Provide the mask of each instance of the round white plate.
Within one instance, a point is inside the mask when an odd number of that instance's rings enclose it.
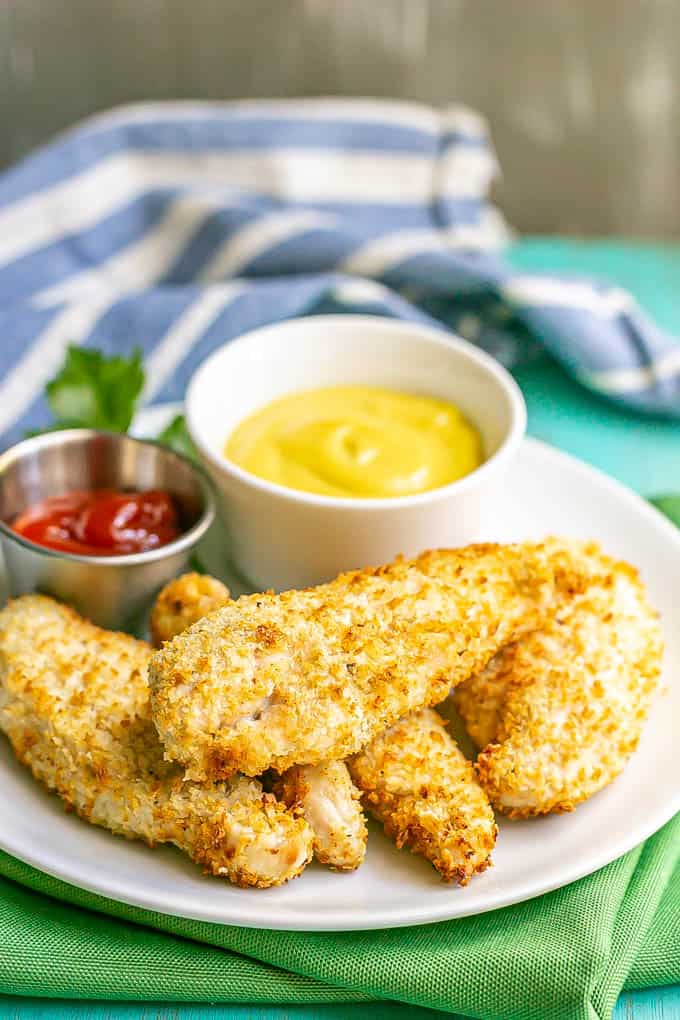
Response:
[[[467,888],[443,885],[427,861],[395,848],[376,826],[372,826],[364,865],[351,875],[333,873],[314,864],[288,886],[268,891],[242,890],[202,874],[186,857],[168,846],[152,850],[107,833],[65,813],[59,800],[39,787],[14,758],[6,740],[0,740],[0,846],[9,853],[69,883],[118,900],[160,912],[216,922],[276,929],[337,930],[382,928],[437,921],[492,910],[556,889],[600,868],[651,835],[680,808],[680,743],[676,737],[680,708],[680,627],[677,592],[680,576],[680,532],[634,494],[595,470],[545,445],[528,439],[524,444],[488,532],[488,539],[514,540],[554,533],[599,539],[608,550],[639,565],[664,622],[667,650],[664,684],[638,750],[620,779],[571,814],[523,822],[501,822],[493,868],[472,880]],[[138,431],[151,435],[171,413],[164,408],[141,416]],[[205,554],[210,569],[219,569],[209,548]]]

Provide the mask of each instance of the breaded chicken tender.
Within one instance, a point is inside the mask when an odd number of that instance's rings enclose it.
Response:
[[[230,599],[229,589],[220,581],[211,576],[192,572],[177,577],[164,586],[157,597],[151,614],[150,623],[152,642],[156,648],[181,633],[198,620],[227,603]]]
[[[569,591],[581,581],[547,544],[507,546],[485,545],[426,553],[411,561],[398,560],[384,567],[346,573],[330,583],[312,589],[242,597],[193,625],[153,655],[149,671],[153,717],[167,757],[184,765],[188,779],[225,778],[237,771],[256,776],[270,766],[281,773],[294,764],[315,764],[352,755],[406,713],[443,700],[451,687],[482,668],[501,647],[538,626],[561,590]]]
[[[341,761],[331,761],[313,766],[293,766],[283,774],[274,786],[274,792],[284,804],[302,814],[314,834],[314,855],[319,862],[339,870],[348,871],[356,869],[364,860],[367,838],[367,828],[360,800],[361,794],[353,784],[346,764]]]
[[[407,716],[371,742],[361,753],[349,762],[351,774],[362,792],[365,806],[384,825],[385,833],[394,840],[399,848],[406,846],[429,860],[445,880],[465,885],[474,874],[484,871],[489,865],[497,833],[494,815],[487,796],[480,785],[472,765],[465,757],[436,711],[426,709]]]
[[[359,794],[343,761],[333,761],[314,766],[294,766],[275,781],[274,791],[282,802],[305,818],[314,835],[314,855],[319,862],[339,870],[355,870],[362,862],[366,851],[367,830]],[[151,615],[151,629],[156,647],[185,630],[196,621],[229,601],[229,590],[216,579],[206,575],[186,574],[168,583],[159,593]]]
[[[452,693],[452,700],[464,723],[469,736],[479,750],[494,740],[498,732],[500,721],[500,715],[508,684],[507,664],[513,645],[509,645],[497,653],[483,670],[462,682]]]
[[[617,777],[635,749],[657,685],[662,655],[660,624],[635,570],[625,563],[615,562],[590,546],[591,578],[587,590],[573,599],[549,623],[503,650],[485,671],[467,681],[454,694],[455,703],[474,741],[483,748],[477,760],[478,776],[495,807],[512,817],[519,818],[559,811],[569,811]]]
[[[150,844],[172,842],[210,873],[227,877],[237,885],[266,887],[280,884],[300,873],[311,857],[312,835],[306,823],[262,790],[260,783],[238,775],[226,783],[201,786],[183,782],[182,770],[166,762],[151,719],[145,672],[153,649],[127,635],[105,631],[80,618],[75,612],[42,595],[19,597],[0,611],[0,728],[7,734],[20,761],[29,767],[36,778],[56,793],[84,819],[130,838],[141,838]]]

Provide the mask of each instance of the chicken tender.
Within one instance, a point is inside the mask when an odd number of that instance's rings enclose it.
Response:
[[[313,766],[294,766],[274,782],[273,790],[281,801],[306,819],[314,835],[314,855],[319,862],[339,870],[353,870],[361,864],[365,855],[367,831],[359,794],[343,761],[335,761]],[[230,601],[228,589],[215,578],[191,573],[169,582],[159,593],[151,615],[151,629],[156,647],[187,629],[191,624]]]
[[[593,574],[587,592],[576,597],[546,625],[503,650],[486,671],[466,682],[453,697],[473,739],[483,748],[476,763],[480,780],[495,807],[514,818],[571,810],[617,777],[636,748],[657,685],[662,655],[662,640],[658,619],[633,568],[594,551],[592,557]]]
[[[501,649],[490,661],[484,669],[473,674],[456,687],[452,694],[452,700],[467,729],[468,734],[477,748],[483,748],[495,739],[500,725],[501,713],[508,685],[509,675],[507,665],[513,650],[511,644]],[[568,539],[548,538],[546,542],[556,560],[561,561],[565,569],[579,575],[581,583],[570,590],[563,588],[546,617],[546,621],[562,620],[573,611],[578,599],[596,580],[601,581],[609,574],[611,560],[604,556],[598,544]]]
[[[0,728],[8,735],[17,756],[36,777],[86,820],[130,838],[141,838],[150,844],[172,842],[210,873],[225,876],[239,886],[276,886],[299,874],[311,857],[312,835],[305,821],[286,809],[257,782],[238,775],[226,783],[202,786],[183,782],[182,770],[166,762],[150,716],[146,671],[152,648],[126,635],[107,632],[80,618],[75,612],[46,597],[36,595],[17,598],[0,611]]]
[[[356,757],[349,761],[352,776],[362,792],[364,805],[384,826],[386,834],[394,840],[399,848],[406,846],[432,863],[444,880],[466,885],[474,874],[484,871],[490,864],[490,856],[496,841],[497,830],[491,805],[476,776],[474,769],[446,729],[444,722],[434,709],[426,709],[407,716],[374,740]]]
[[[152,641],[155,647],[159,647],[165,642],[170,640],[201,618],[224,605],[230,600],[229,589],[221,582],[212,576],[191,572],[172,580],[159,592],[151,614],[150,625]]]
[[[352,871],[362,863],[366,851],[367,831],[365,819],[360,802],[360,793],[353,784],[346,764],[341,761],[331,761],[313,766],[293,766],[275,783],[274,792],[282,802],[303,815],[314,834],[314,855],[319,862],[339,870]]]
[[[270,766],[281,773],[293,765],[315,764],[349,756],[410,711],[442,701],[451,687],[482,668],[502,646],[538,626],[561,591],[578,586],[580,579],[546,543],[509,546],[484,545],[426,553],[411,561],[398,560],[388,566],[346,573],[332,582],[312,589],[242,597],[193,625],[153,655],[149,671],[153,717],[168,758],[184,765],[188,779],[225,778],[237,771],[256,776]]]

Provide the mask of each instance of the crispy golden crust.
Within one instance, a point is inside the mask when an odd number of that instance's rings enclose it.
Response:
[[[0,611],[0,728],[7,734],[20,761],[82,817],[125,836],[141,838],[149,843],[172,842],[212,874],[225,876],[238,885],[273,886],[297,875],[311,857],[311,834],[304,820],[293,816],[255,781],[238,776],[226,784],[200,786],[183,782],[181,770],[165,762],[150,716],[146,671],[152,649],[126,635],[102,631],[62,605],[42,596],[23,596]]]
[[[284,804],[307,821],[314,835],[314,855],[319,862],[339,870],[354,870],[362,863],[366,851],[367,830],[358,792],[352,782],[345,764],[339,760],[314,766],[293,766],[274,782],[273,791]],[[151,629],[156,647],[182,632],[199,619],[230,601],[228,590],[221,582],[207,575],[187,574],[172,581],[159,593],[151,615]]]
[[[493,665],[491,678],[483,676],[467,682],[465,692],[455,692],[456,703],[474,739],[483,743],[476,767],[481,781],[496,808],[515,818],[570,810],[612,781],[622,770],[637,744],[658,680],[662,654],[662,641],[659,623],[636,572],[626,564],[614,562],[593,549],[591,582],[586,592],[578,596],[549,623],[502,651]],[[478,716],[474,704],[475,689],[480,695]]]
[[[238,770],[254,776],[271,766],[280,772],[295,764],[314,764],[351,755],[407,712],[443,700],[451,687],[485,666],[498,649],[539,624],[561,588],[571,589],[581,581],[544,543],[518,546],[473,546],[466,549],[428,552],[416,559],[342,575],[333,582],[313,589],[243,597],[200,621],[153,655],[149,672],[154,720],[168,758],[184,764],[188,779],[226,777]]]
[[[446,881],[455,881],[465,886],[472,876],[488,868],[497,833],[493,811],[471,765],[447,731],[444,722],[432,708],[408,715],[369,744],[361,753],[349,762],[352,777],[362,791],[365,807],[384,825],[385,831],[400,847],[406,846],[429,860]]]
[[[512,649],[509,644],[503,648],[492,658],[484,669],[467,677],[452,693],[452,699],[472,741],[481,749],[494,740],[497,735],[508,683],[508,664]],[[546,540],[555,562],[560,564],[563,571],[579,577],[581,582],[577,585],[560,585],[558,593],[546,617],[546,621],[563,617],[572,611],[576,601],[597,578],[607,573],[611,561],[605,558],[597,543],[551,538]]]
[[[367,832],[365,819],[360,802],[360,793],[353,784],[346,764],[341,761],[332,761],[313,766],[293,766],[282,775],[274,787],[274,792],[281,801],[304,816],[314,834],[314,853],[319,862],[338,870],[349,871],[356,869],[362,862],[366,852]]]
[[[229,589],[218,580],[210,576],[197,573],[187,573],[170,581],[159,593],[151,613],[150,626],[152,641],[156,648],[185,630],[198,620],[227,603],[230,599]]]

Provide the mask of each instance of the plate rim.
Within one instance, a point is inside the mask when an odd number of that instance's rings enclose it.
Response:
[[[45,860],[39,851],[14,846],[10,833],[0,830],[0,849],[22,862],[72,887],[108,899],[163,915],[230,926],[282,931],[362,931],[395,928],[440,922],[485,913],[536,898],[568,885],[598,871],[645,841],[680,811],[680,784],[673,795],[629,835],[624,833],[613,845],[604,843],[596,850],[570,864],[566,861],[564,870],[556,880],[524,882],[519,888],[511,887],[505,894],[496,892],[466,908],[464,899],[441,897],[441,904],[426,903],[423,907],[398,908],[400,912],[394,916],[385,907],[381,912],[362,915],[349,925],[346,916],[333,908],[321,918],[303,914],[298,918],[286,915],[284,923],[275,915],[282,910],[280,903],[266,907],[266,892],[262,893],[262,907],[245,919],[232,916],[231,904],[225,913],[224,903],[206,898],[198,902],[185,893],[170,904],[162,904],[140,884],[132,891],[107,877],[106,871],[98,872],[96,880],[83,879],[76,867]],[[662,514],[641,496],[611,476],[574,456],[533,437],[525,437],[519,449],[518,457],[526,446],[552,459],[565,462],[570,470],[608,489],[617,500],[622,500],[657,529],[680,551],[680,531]],[[139,413],[137,429],[144,428],[143,419],[166,412],[170,416],[181,404],[153,404]]]

